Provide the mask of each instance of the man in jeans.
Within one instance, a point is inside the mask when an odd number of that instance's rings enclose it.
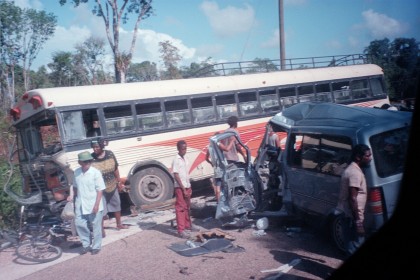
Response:
[[[91,155],[88,151],[78,153],[78,163],[81,166],[74,171],[74,184],[69,201],[73,200],[73,194],[75,198],[75,221],[76,229],[83,246],[80,254],[86,254],[91,248],[93,256],[101,251],[102,235],[102,226],[103,210],[102,193],[105,188],[105,184],[101,172],[95,168],[91,166],[93,159]],[[92,233],[93,241],[91,237],[90,225],[92,225]]]
[[[352,228],[351,232],[352,236],[348,245],[348,253],[351,254],[364,242],[365,235],[365,231],[363,223],[364,221],[364,215],[367,198],[367,188],[365,176],[362,170],[363,167],[368,167],[372,159],[371,149],[367,145],[359,144],[353,148],[351,159],[352,161],[349,165],[343,172],[341,176],[341,186],[337,208],[344,213],[347,218],[350,218],[352,224]]]

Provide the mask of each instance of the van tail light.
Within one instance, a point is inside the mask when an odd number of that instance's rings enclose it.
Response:
[[[383,215],[384,213],[383,202],[382,204],[383,199],[383,195],[380,187],[370,188],[369,199],[369,201],[372,212],[375,215]]]

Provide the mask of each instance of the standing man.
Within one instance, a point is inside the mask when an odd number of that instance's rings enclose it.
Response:
[[[187,144],[184,139],[177,142],[177,147],[178,153],[175,157],[172,164],[172,169],[174,180],[174,189],[176,201],[175,202],[175,208],[177,227],[178,235],[182,238],[189,238],[190,234],[186,230],[192,230],[192,224],[190,216],[190,210],[192,191],[190,182],[189,173],[190,166],[188,160],[185,156],[187,151]]]
[[[80,254],[85,254],[92,248],[92,255],[98,254],[101,250],[102,236],[102,224],[103,212],[102,193],[105,188],[105,184],[100,171],[93,167],[91,165],[93,159],[91,155],[88,151],[78,153],[78,162],[81,167],[77,168],[74,172],[73,191],[68,200],[72,200],[74,194],[75,200],[75,221],[76,229],[83,246]],[[92,226],[92,233],[93,241],[91,238],[90,223]]]
[[[105,145],[105,141],[102,137],[91,141],[91,146],[93,150],[92,156],[94,160],[92,166],[98,169],[102,174],[106,187],[103,193],[104,201],[104,216],[108,213],[114,213],[116,224],[117,230],[124,229],[128,229],[128,225],[123,225],[121,221],[121,202],[119,193],[124,187],[124,186],[120,178],[120,175],[118,167],[118,163],[116,158],[112,151],[106,150],[104,149]],[[105,237],[105,231],[102,222],[102,236]]]
[[[224,151],[224,154],[226,159],[228,163],[235,163],[239,161],[238,151],[242,156],[245,161],[247,159],[246,158],[241,146],[234,136],[232,136],[232,137],[228,139],[223,143],[225,146],[229,146],[229,142],[233,141],[234,143],[228,151]],[[238,134],[239,136],[239,132],[237,131],[238,121],[238,117],[236,116],[230,116],[227,121],[229,128],[225,130],[225,132],[232,131]]]
[[[372,158],[371,150],[367,145],[359,144],[353,147],[351,159],[352,161],[350,164],[343,172],[341,178],[341,188],[339,196],[338,209],[344,212],[345,216],[350,219],[354,230],[351,230],[352,234],[348,247],[348,253],[352,254],[364,241],[365,231],[363,223],[364,221],[364,215],[367,198],[367,186],[365,176],[362,170],[362,168],[368,167]]]

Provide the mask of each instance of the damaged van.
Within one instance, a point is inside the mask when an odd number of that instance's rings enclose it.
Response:
[[[222,195],[216,213],[216,218],[231,217],[251,212],[268,211],[276,211],[304,218],[330,230],[333,240],[340,250],[345,250],[346,238],[343,216],[336,209],[340,188],[340,174],[350,162],[352,147],[357,144],[366,144],[372,149],[372,161],[369,167],[364,170],[368,187],[368,199],[365,215],[365,227],[369,235],[378,230],[392,215],[397,204],[404,167],[412,115],[411,112],[394,111],[372,108],[340,105],[331,103],[315,103],[309,102],[294,105],[275,115],[267,124],[267,130],[259,148],[258,155],[252,162],[247,147],[241,143],[248,154],[246,162],[227,164],[222,152],[217,148],[217,143],[226,137],[235,137],[240,141],[236,133],[222,133],[211,137],[209,147],[214,165],[222,176]],[[281,140],[282,148],[276,148],[267,144],[269,128],[280,135],[288,135]]]

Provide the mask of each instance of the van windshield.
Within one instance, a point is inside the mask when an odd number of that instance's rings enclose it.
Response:
[[[404,172],[404,165],[405,161],[409,135],[409,127],[405,127],[398,129],[389,131],[379,134],[372,136],[370,140],[373,155],[373,159],[375,164],[377,173],[381,177],[386,177],[400,173]]]

